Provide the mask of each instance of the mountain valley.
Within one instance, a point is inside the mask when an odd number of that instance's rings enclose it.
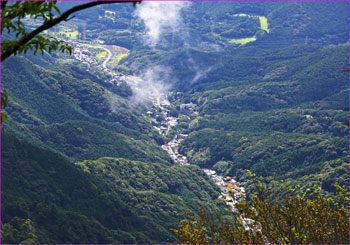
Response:
[[[71,56],[62,53],[28,54],[9,58],[1,64],[2,89],[8,90],[7,120],[1,124],[2,151],[1,238],[3,243],[14,244],[93,244],[148,244],[180,242],[172,230],[185,216],[185,212],[189,210],[198,218],[200,208],[219,216],[226,222],[232,224],[238,216],[245,227],[249,220],[239,215],[235,204],[243,199],[249,202],[256,191],[247,169],[262,177],[264,181],[273,187],[279,198],[283,197],[285,188],[302,185],[305,190],[317,185],[326,197],[336,196],[335,183],[348,190],[349,176],[349,128],[343,123],[348,122],[349,92],[349,27],[349,2],[172,2],[168,7],[159,3],[143,2],[135,7],[128,3],[101,5],[78,12],[75,18],[44,32],[64,41],[74,48]],[[75,2],[60,2],[56,5],[63,11],[73,6]],[[39,24],[29,18],[24,22],[28,28],[34,28]],[[154,11],[151,19],[145,14]]]

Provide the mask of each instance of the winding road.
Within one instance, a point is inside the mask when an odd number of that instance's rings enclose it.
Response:
[[[103,68],[108,69],[106,66],[107,62],[108,63],[112,56],[112,52],[108,49],[103,47],[100,47],[105,50],[108,54],[107,58],[105,60],[102,65]]]

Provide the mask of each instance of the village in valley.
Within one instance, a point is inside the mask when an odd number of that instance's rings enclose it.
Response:
[[[233,212],[238,212],[236,205],[240,200],[244,200],[246,195],[245,190],[241,183],[229,176],[224,177],[217,174],[215,170],[207,169],[202,169],[220,189],[221,193],[218,199],[223,200],[230,207]],[[155,129],[157,129],[160,134],[165,137],[171,128],[175,127],[178,121],[178,117],[169,116],[168,108],[170,104],[166,94],[162,93],[159,93],[148,96],[153,105],[153,109],[147,112],[150,117]],[[173,138],[168,142],[161,146],[166,151],[176,164],[185,165],[183,166],[190,165],[186,156],[179,152],[179,144],[189,135],[177,132]],[[254,220],[247,218],[240,214],[240,218],[246,230],[252,229],[261,229],[258,225],[254,224]],[[180,112],[186,115],[194,113],[197,114],[195,110],[196,109],[196,105],[192,103],[180,105]],[[157,116],[161,115],[162,120],[157,120]]]
[[[118,46],[112,45],[103,45],[103,41],[98,41],[97,40],[98,44],[93,44],[74,41],[68,40],[64,40],[74,48],[73,56],[77,60],[81,62],[81,64],[86,66],[86,70],[97,74],[98,78],[100,73],[103,73],[111,78],[107,82],[118,86],[127,80],[127,76],[119,72],[114,71],[110,67],[118,64],[120,60],[128,55],[129,50]],[[108,66],[111,62],[112,65]]]
[[[108,74],[109,78],[107,82],[119,87],[122,82],[134,87],[140,82],[138,78],[125,75],[110,69],[107,64],[111,62],[116,63],[128,54],[128,50],[120,47],[112,48],[101,43],[98,45],[94,45],[87,43],[82,43],[70,40],[64,40],[75,48],[73,54],[75,59],[86,65],[86,69],[94,73],[102,72]],[[169,108],[171,104],[168,99],[168,94],[163,92],[155,91],[148,94],[148,99],[152,104],[152,108],[145,113],[149,116],[153,126],[165,139],[171,129],[177,125],[179,118],[174,116],[169,115]],[[231,207],[232,211],[237,212],[236,203],[245,198],[245,190],[239,182],[235,181],[232,177],[228,176],[223,177],[217,174],[215,170],[203,169],[203,170],[221,190],[221,194],[218,198],[226,202],[227,205]],[[170,141],[162,145],[162,149],[166,151],[175,163],[186,166],[190,164],[186,156],[179,152],[179,145],[188,135],[178,131]],[[199,115],[196,109],[196,104],[192,103],[180,104],[180,113],[190,119],[189,114]],[[251,223],[251,220],[241,217],[241,219],[246,228],[249,229],[247,224]]]
[[[238,182],[231,177],[229,176],[224,177],[217,175],[216,171],[215,170],[203,169],[203,170],[207,175],[211,177],[214,182],[219,186],[221,191],[221,195],[218,198],[223,200],[231,207],[233,211],[238,211],[235,205],[238,201],[245,197],[245,188],[240,185],[240,182]]]
[[[160,134],[165,137],[170,130],[175,127],[178,121],[178,117],[170,116],[168,108],[170,104],[166,94],[162,93],[150,95],[149,98],[153,105],[153,109],[147,112],[150,117],[155,129],[157,129]],[[226,204],[230,206],[233,211],[238,211],[236,207],[236,203],[245,197],[245,188],[241,186],[241,184],[229,176],[224,177],[217,174],[215,170],[203,169],[203,170],[221,190],[221,194],[218,198],[226,202]],[[179,152],[179,144],[189,135],[177,132],[171,140],[163,145],[161,148],[168,152],[169,155],[175,163],[182,165],[189,165],[187,157]],[[196,114],[196,104],[192,103],[180,105],[180,112],[187,116],[192,113]],[[160,121],[157,117],[161,118]]]

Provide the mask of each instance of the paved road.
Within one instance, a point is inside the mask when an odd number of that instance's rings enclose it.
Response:
[[[106,66],[107,62],[108,63],[112,56],[112,52],[108,49],[103,47],[100,48],[103,48],[108,54],[108,55],[105,61],[103,62],[102,67],[106,69],[108,69]]]

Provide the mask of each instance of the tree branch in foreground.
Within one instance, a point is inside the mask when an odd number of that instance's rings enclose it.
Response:
[[[67,20],[70,15],[75,12],[82,10],[99,5],[103,4],[120,3],[124,3],[131,2],[136,3],[136,1],[93,1],[95,2],[91,2],[73,7],[60,15],[53,19],[49,20],[31,32],[24,36],[10,49],[1,54],[1,63],[5,60],[10,56],[14,54],[23,46],[33,38],[39,34],[40,33],[54,26],[63,21]]]

